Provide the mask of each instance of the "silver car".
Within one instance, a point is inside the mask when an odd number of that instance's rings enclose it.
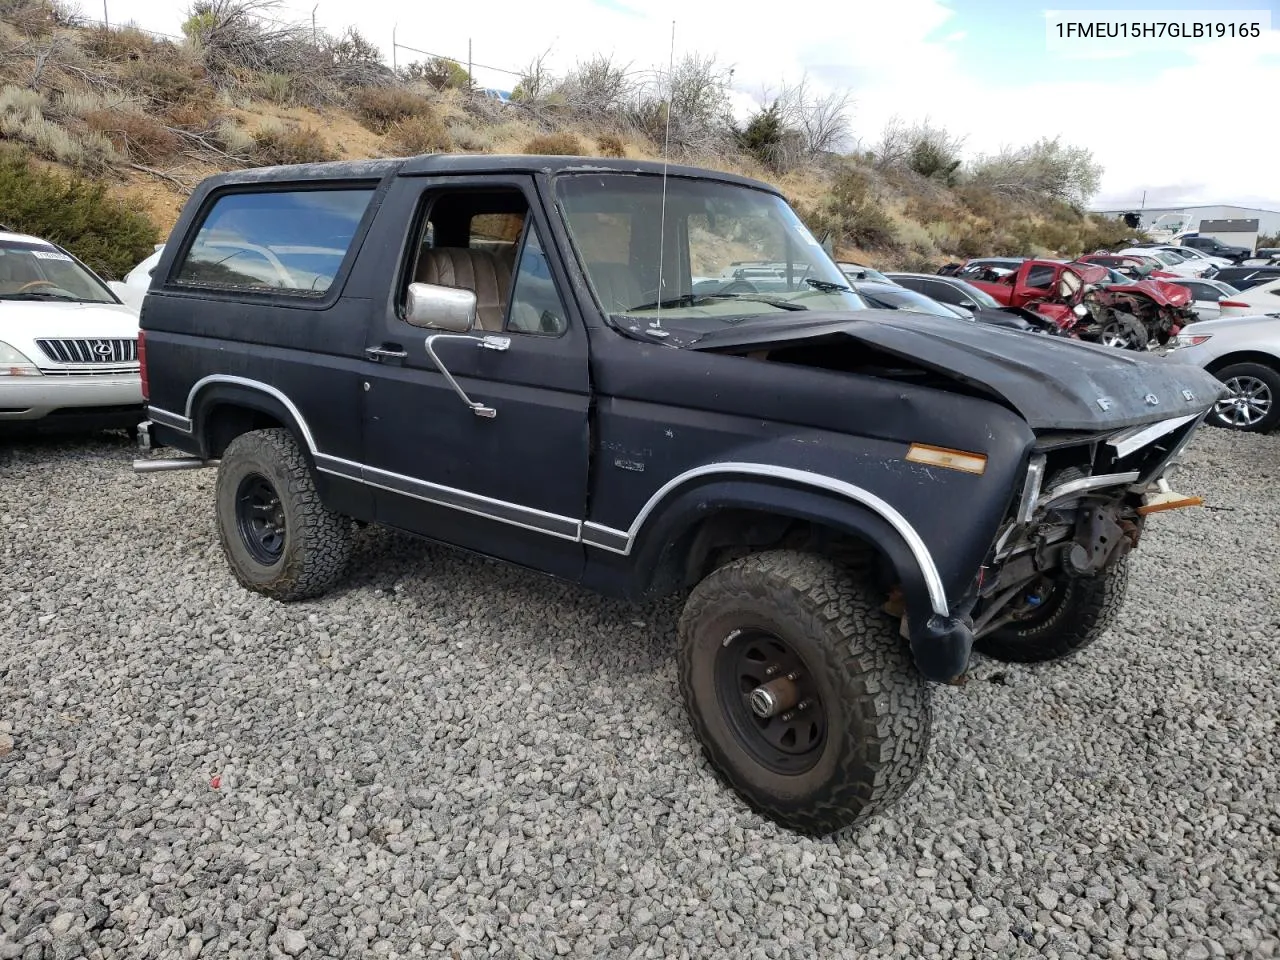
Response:
[[[1219,301],[1238,295],[1240,291],[1225,282],[1209,278],[1193,279],[1171,278],[1167,282],[1186,288],[1192,295],[1192,307],[1200,321],[1218,318],[1220,312]]]
[[[1208,423],[1235,430],[1254,432],[1270,431],[1280,424],[1280,313],[1239,317],[1228,317],[1196,322],[1183,327],[1164,356],[1167,361],[1198,365],[1213,374],[1226,385],[1228,392],[1215,406],[1207,418]]]

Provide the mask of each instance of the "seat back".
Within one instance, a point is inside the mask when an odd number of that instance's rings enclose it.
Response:
[[[447,247],[425,249],[421,252],[415,274],[415,281],[471,290],[475,292],[477,299],[477,327],[484,332],[501,332],[511,288],[512,270],[512,257],[478,249]]]

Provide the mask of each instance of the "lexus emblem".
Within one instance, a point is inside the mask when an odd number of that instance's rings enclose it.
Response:
[[[1159,404],[1159,398],[1155,395],[1149,392],[1144,398],[1145,402],[1149,405],[1153,406]]]
[[[113,355],[113,347],[109,340],[99,340],[94,343],[93,350],[99,357],[108,358]]]

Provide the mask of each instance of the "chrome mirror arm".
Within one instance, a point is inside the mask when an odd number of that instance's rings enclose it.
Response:
[[[474,342],[481,348],[502,351],[508,350],[511,338],[491,335],[480,337],[463,334],[435,334],[426,338],[424,346],[427,354],[461,400],[478,416],[491,419],[496,417],[496,409],[470,399],[440,359],[434,348],[434,343],[439,340],[464,340]]]

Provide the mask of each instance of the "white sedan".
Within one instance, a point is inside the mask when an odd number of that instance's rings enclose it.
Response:
[[[1203,261],[1212,265],[1216,268],[1235,266],[1234,262],[1226,258],[1207,254],[1194,247],[1179,245],[1162,245],[1150,249],[1158,250],[1176,255],[1193,262]]]
[[[1276,279],[1236,293],[1228,299],[1219,301],[1220,313],[1221,317],[1238,316],[1265,315],[1280,316],[1280,279]]]
[[[0,430],[112,429],[136,426],[142,418],[142,387],[137,353],[138,311],[120,302],[103,280],[59,246],[31,236],[0,231]]]
[[[1199,278],[1216,272],[1216,268],[1207,261],[1199,261],[1188,259],[1182,256],[1155,248],[1131,248],[1118,251],[1118,256],[1149,256],[1160,262],[1162,271],[1185,277]]]

